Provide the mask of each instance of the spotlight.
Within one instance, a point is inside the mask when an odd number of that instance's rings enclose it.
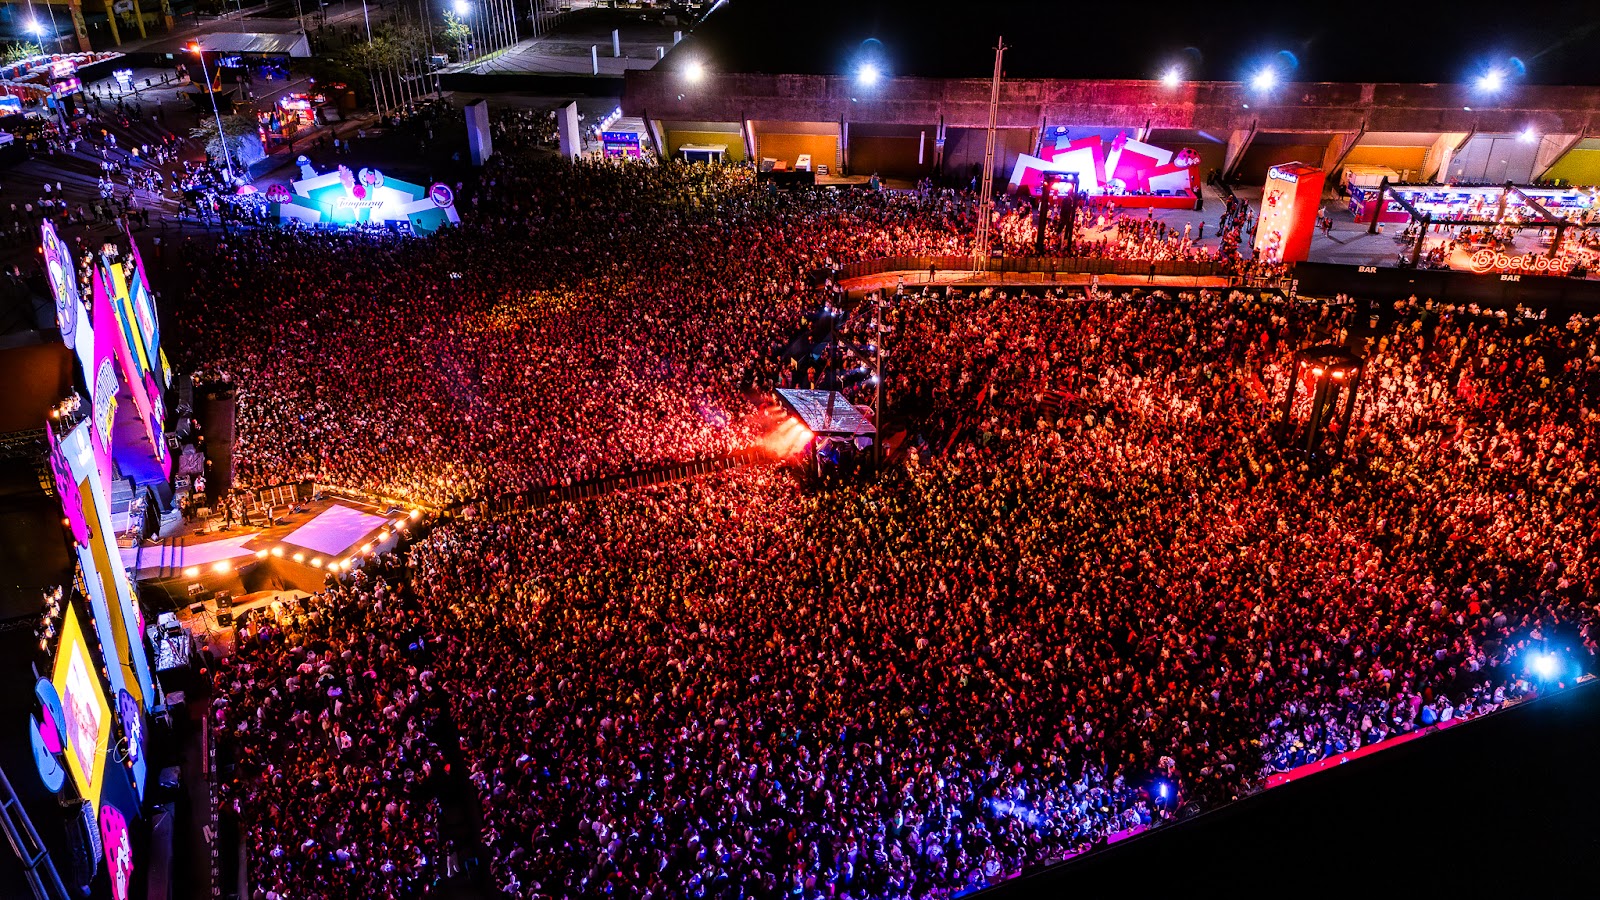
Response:
[[[231,568],[231,563],[227,560],[222,560],[213,565],[213,571],[217,573],[223,573],[228,572]]]
[[[871,87],[877,84],[881,76],[880,70],[874,63],[868,62],[861,65],[857,71],[857,80],[859,84],[865,87]]]
[[[1540,653],[1532,656],[1529,661],[1529,665],[1535,675],[1544,680],[1553,680],[1558,676],[1560,668],[1559,659],[1555,654],[1545,653]]]
[[[292,558],[294,562],[299,563],[303,563],[305,560],[305,556],[303,552],[296,552]]]
[[[1268,66],[1257,72],[1251,79],[1251,86],[1257,90],[1264,91],[1269,90],[1275,87],[1278,81],[1278,75],[1273,67]]]
[[[1177,67],[1171,67],[1161,76],[1161,83],[1168,88],[1174,88],[1180,85],[1182,81],[1182,71]]]
[[[280,546],[276,546],[270,549],[270,555],[276,558],[280,558],[284,556],[284,549]]]
[[[466,16],[471,10],[471,5],[465,0],[454,0],[453,7],[454,13],[458,16]]]
[[[266,559],[269,555],[269,550],[264,549],[256,551],[256,559]]]
[[[1504,84],[1504,73],[1498,69],[1490,69],[1478,77],[1476,85],[1479,90],[1490,92],[1500,91]]]
[[[705,74],[705,69],[703,64],[698,61],[691,61],[687,65],[684,71],[685,78],[691,82],[698,82],[702,80]]]
[[[39,20],[35,19],[29,22],[26,27],[28,31],[36,36],[41,37],[45,34],[46,30],[45,26]]]
[[[184,571],[184,576],[188,578],[194,578],[199,576],[200,570],[198,566],[189,566]]]
[[[1531,126],[1522,131],[1519,136],[1520,140],[1525,143],[1533,143],[1537,138],[1537,134]]]

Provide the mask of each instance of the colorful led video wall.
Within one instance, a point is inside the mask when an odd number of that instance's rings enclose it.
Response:
[[[64,608],[62,638],[56,658],[51,680],[59,696],[64,715],[65,749],[67,767],[81,795],[98,813],[100,794],[104,779],[103,764],[108,754],[111,731],[111,713],[97,675],[97,670],[74,606],[69,602]]]

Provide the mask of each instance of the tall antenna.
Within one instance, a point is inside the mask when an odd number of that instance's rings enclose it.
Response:
[[[977,211],[979,218],[973,253],[973,272],[986,267],[989,254],[990,224],[993,203],[992,198],[994,159],[997,131],[1003,53],[1006,48],[1002,38],[997,41],[992,82],[988,125],[982,183]]]

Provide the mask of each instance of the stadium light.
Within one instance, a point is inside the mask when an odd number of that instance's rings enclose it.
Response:
[[[1257,90],[1265,91],[1274,88],[1278,82],[1278,75],[1273,67],[1269,66],[1258,71],[1251,79],[1251,86]]]
[[[685,78],[692,83],[696,83],[702,80],[705,74],[705,67],[700,61],[696,60],[688,63],[684,71]]]
[[[1183,77],[1183,73],[1178,67],[1174,66],[1166,71],[1161,78],[1161,83],[1168,88],[1176,88],[1182,83]]]
[[[1505,75],[1500,69],[1490,69],[1478,77],[1476,85],[1479,90],[1489,92],[1498,92],[1504,85]]]
[[[875,86],[879,81],[882,74],[877,65],[871,62],[867,62],[860,65],[857,70],[857,81],[861,86],[868,87]]]

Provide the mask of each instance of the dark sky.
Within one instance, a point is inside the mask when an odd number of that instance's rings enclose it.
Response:
[[[997,34],[1007,41],[1007,77],[1154,78],[1179,63],[1191,79],[1240,80],[1269,62],[1290,81],[1466,82],[1491,65],[1531,84],[1600,84],[1600,0],[1545,0],[1535,3],[1453,0],[1447,3],[1248,3],[1237,0],[1194,0],[1180,4],[1115,0],[1081,3],[1033,0],[970,0],[961,4],[882,0],[824,0],[792,4],[781,0],[728,0],[674,55],[699,54],[711,70],[809,74],[845,74],[866,54],[877,54],[887,72],[936,77],[988,77]]]

